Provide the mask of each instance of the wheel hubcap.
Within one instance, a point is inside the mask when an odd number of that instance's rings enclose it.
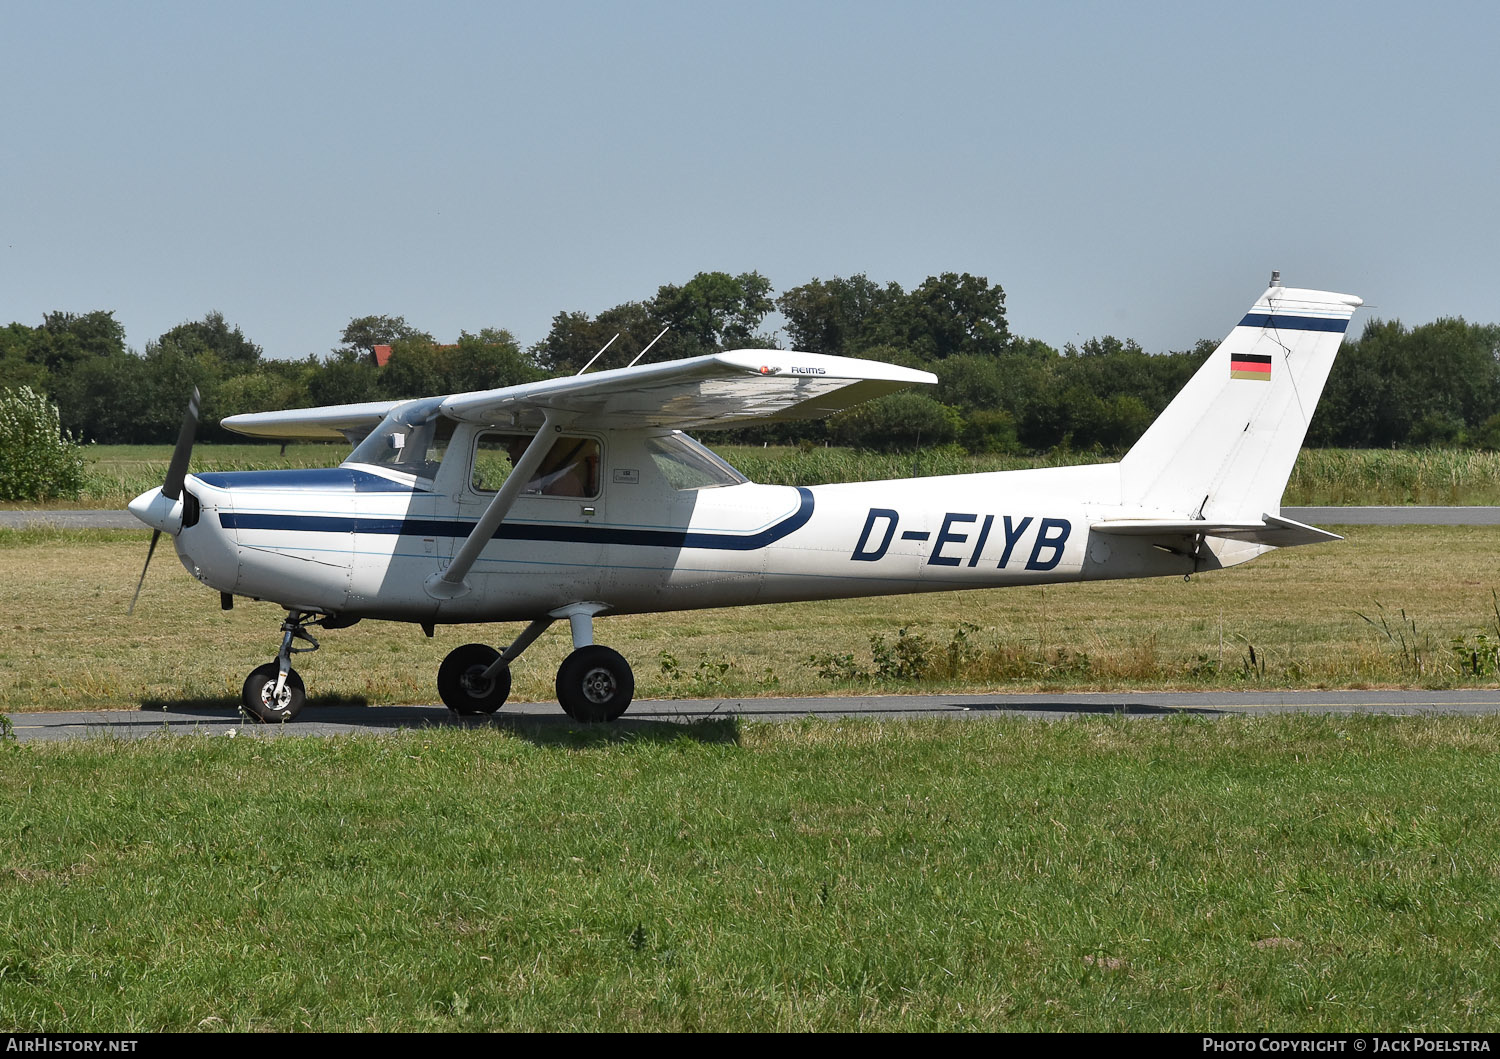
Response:
[[[617,689],[617,681],[610,671],[602,667],[597,667],[587,671],[582,683],[583,694],[590,702],[597,705],[607,703],[614,695]]]
[[[475,698],[483,698],[487,696],[493,691],[494,685],[493,679],[485,679],[483,675],[487,667],[481,666],[473,666],[464,673],[460,680],[460,685],[469,696]]]
[[[291,701],[292,693],[290,686],[284,684],[280,695],[275,695],[275,681],[268,681],[262,687],[260,697],[263,705],[268,708],[278,710],[285,710]]]

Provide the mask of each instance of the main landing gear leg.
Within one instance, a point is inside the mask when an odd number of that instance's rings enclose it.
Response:
[[[613,722],[627,710],[632,700],[635,686],[633,673],[628,663],[618,652],[593,642],[593,618],[605,608],[601,604],[573,604],[553,613],[554,617],[569,619],[575,649],[563,662],[557,673],[556,690],[559,703],[570,717],[582,723]]]
[[[580,603],[564,607],[532,622],[502,653],[485,644],[468,644],[451,651],[438,671],[438,689],[443,702],[460,715],[491,714],[504,703],[511,687],[510,665],[558,619],[568,618],[575,648],[558,670],[556,689],[559,702],[570,717],[585,724],[616,720],[629,707],[634,691],[634,677],[628,662],[617,652],[593,643],[593,618],[607,608],[601,603]]]
[[[290,721],[299,714],[305,703],[305,687],[301,678],[291,666],[291,654],[312,652],[320,648],[317,640],[307,631],[306,626],[319,623],[309,612],[289,611],[281,627],[283,638],[277,660],[258,667],[249,674],[242,688],[242,706],[246,713],[263,723],[278,723]],[[294,642],[299,639],[308,642],[311,647],[295,647]]]

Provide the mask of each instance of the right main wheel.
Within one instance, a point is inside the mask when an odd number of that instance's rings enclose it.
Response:
[[[490,677],[484,677],[485,671],[500,657],[500,653],[490,646],[476,643],[461,646],[450,652],[441,665],[437,675],[437,685],[440,697],[446,706],[461,715],[493,714],[507,699],[511,686],[511,676],[508,666],[503,666]]]
[[[589,645],[577,649],[564,660],[557,673],[556,690],[559,703],[570,717],[582,723],[611,722],[624,713],[631,703],[635,687],[633,673],[627,661],[616,651],[600,645]]]

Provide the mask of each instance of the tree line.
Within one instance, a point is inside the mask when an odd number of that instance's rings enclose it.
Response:
[[[227,440],[217,420],[239,412],[425,396],[505,386],[578,371],[608,344],[594,369],[669,360],[732,348],[770,348],[779,344],[766,319],[777,310],[792,348],[885,361],[933,371],[941,381],[935,389],[891,395],[824,421],[766,425],[732,431],[733,440],[841,444],[886,450],[955,444],[974,452],[1047,451],[1058,447],[1119,452],[1133,442],[1216,346],[1218,338],[1202,340],[1189,349],[1148,354],[1134,340],[1105,336],[1060,349],[1010,332],[1002,287],[966,273],[931,276],[910,290],[861,275],[812,281],[778,294],[760,273],[708,272],[598,313],[558,312],[546,336],[525,350],[508,330],[487,326],[444,343],[395,315],[352,318],[328,354],[297,359],[272,358],[218,312],[176,326],[135,353],[111,311],[47,313],[39,325],[13,323],[0,330],[0,390],[28,386],[57,404],[62,429],[83,440],[105,443],[164,443],[173,440],[187,394],[195,384],[203,394],[203,438]],[[1466,445],[1500,449],[1500,326],[1446,318],[1414,327],[1376,319],[1340,353],[1310,431],[1309,444],[1328,446]],[[383,366],[372,355],[377,346],[391,347]]]

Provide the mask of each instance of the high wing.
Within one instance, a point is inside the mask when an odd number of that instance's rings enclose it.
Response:
[[[535,427],[546,414],[596,428],[655,427],[700,430],[734,426],[749,421],[780,421],[820,418],[856,404],[918,384],[936,384],[935,374],[874,361],[787,350],[733,350],[666,363],[635,366],[490,390],[450,395],[433,402],[442,413],[462,421]],[[369,433],[389,411],[407,402],[397,401],[274,412],[241,414],[224,419],[222,425],[237,432],[268,437],[335,437]]]
[[[488,422],[537,409],[585,417],[589,424],[602,427],[661,427],[702,430],[736,425],[751,420],[780,421],[819,418],[856,404],[918,384],[936,384],[936,375],[885,363],[788,350],[751,349],[730,351],[665,363],[601,371],[596,373],[450,397],[442,402],[442,412],[460,420]]]
[[[223,419],[221,425],[242,434],[275,439],[336,440],[342,438],[354,445],[377,426],[391,410],[409,402],[405,399],[265,412],[237,414]]]

